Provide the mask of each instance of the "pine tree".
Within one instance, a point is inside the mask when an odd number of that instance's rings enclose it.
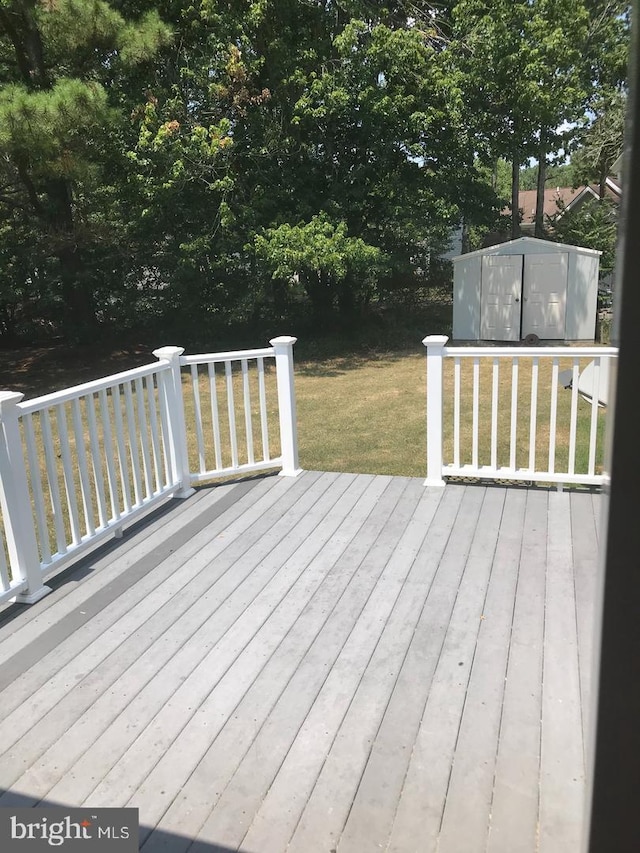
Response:
[[[148,10],[136,21],[126,20],[115,8],[101,0],[0,0],[0,152],[2,156],[0,207],[4,219],[17,215],[23,228],[31,228],[34,243],[41,248],[41,262],[49,265],[49,277],[57,283],[67,329],[78,335],[88,334],[96,321],[95,288],[90,267],[92,249],[101,238],[94,197],[105,180],[105,142],[123,117],[113,90],[122,71],[148,60],[171,36],[155,10]]]

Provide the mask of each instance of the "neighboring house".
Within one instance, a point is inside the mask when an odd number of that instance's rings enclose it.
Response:
[[[599,199],[599,187],[593,184],[576,188],[560,187],[546,189],[544,195],[543,222],[548,223],[556,219],[568,212],[578,210],[588,199]],[[535,229],[535,221],[537,197],[537,190],[527,190],[519,192],[519,209],[522,217],[520,225],[522,236],[533,236]],[[615,178],[606,178],[605,197],[615,203],[619,203],[621,199],[621,187]],[[510,209],[504,209],[503,214],[508,215]]]

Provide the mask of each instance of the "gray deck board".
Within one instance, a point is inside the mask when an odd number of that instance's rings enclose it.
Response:
[[[0,806],[45,803],[139,808],[143,853],[194,853],[221,849],[260,853],[366,853],[383,850],[393,853],[573,853],[579,844],[585,769],[583,708],[589,696],[599,499],[588,492],[458,485],[426,490],[419,479],[307,472],[295,479],[271,477],[206,489],[151,516],[116,542],[53,579],[54,593],[32,608],[14,607],[0,615]]]
[[[574,581],[572,569],[572,542],[565,532],[571,529],[570,506],[553,493],[549,497],[550,524],[548,533],[543,680],[540,798],[540,853],[554,853],[557,849],[581,850],[583,807],[582,795],[585,777],[584,758],[579,738],[566,738],[566,731],[582,731],[582,724],[576,614],[574,602]]]
[[[595,595],[599,562],[598,547],[597,520],[600,514],[600,506],[591,513],[588,503],[582,495],[574,495],[571,501],[573,556],[576,616],[577,622],[581,698],[583,713],[583,726],[586,733],[588,729],[588,720],[586,714],[591,706],[591,698],[593,623],[593,611],[592,607]]]
[[[539,799],[540,727],[542,700],[542,675],[548,504],[548,493],[541,491],[528,491],[526,504],[522,546],[517,585],[497,756],[491,819],[487,850],[491,853],[526,853],[537,848]]]
[[[441,684],[445,670],[458,682],[460,657],[464,654],[457,629],[468,617],[465,608],[463,578],[458,567],[468,565],[475,544],[481,548],[492,524],[491,509],[485,514],[487,494],[483,488],[467,491],[461,505],[431,588],[430,594],[423,607],[394,691],[377,734],[343,834],[344,849],[348,851],[376,849],[387,844],[397,803],[402,797],[405,778],[414,774],[409,762],[416,756],[411,753],[422,722],[433,711],[438,691],[449,692],[449,699],[455,701],[449,690],[450,685]],[[426,850],[427,828],[422,820],[421,849]],[[448,738],[444,726],[440,731],[441,744]],[[470,591],[477,607],[482,605],[474,591]],[[446,659],[452,655],[456,658],[453,665]],[[399,809],[406,813],[406,800]],[[435,774],[430,773],[430,778],[435,782]],[[490,503],[497,490],[488,498]],[[465,662],[469,669],[469,658]]]

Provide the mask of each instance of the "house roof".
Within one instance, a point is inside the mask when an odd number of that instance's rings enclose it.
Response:
[[[513,240],[507,241],[460,255],[451,260],[455,263],[475,257],[492,255],[527,254],[527,247],[543,246],[546,253],[569,252],[576,254],[589,255],[598,257],[602,255],[601,251],[573,245],[559,243],[534,237],[525,236]]]
[[[599,195],[599,188],[595,185],[585,185],[577,188],[559,187],[545,189],[544,198],[543,219],[557,217],[560,208],[568,210],[590,197],[597,199]],[[524,190],[519,193],[519,208],[522,212],[521,225],[526,226],[535,222],[537,195],[537,190]],[[621,194],[620,188],[614,180],[607,179],[605,190],[605,197],[615,202],[619,202]]]

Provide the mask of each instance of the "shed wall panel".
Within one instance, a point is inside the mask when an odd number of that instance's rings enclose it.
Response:
[[[599,258],[578,253],[569,256],[569,268],[567,302],[568,307],[566,321],[565,341],[590,341],[594,340],[596,318]]]
[[[481,257],[475,256],[467,259],[463,257],[456,262],[454,269],[453,337],[456,340],[478,340],[480,336],[481,271]]]
[[[482,288],[482,259],[490,256],[535,255],[568,254],[568,282],[566,298],[566,315],[564,341],[593,341],[595,334],[599,261],[599,255],[591,250],[530,238],[522,238],[458,257],[454,261],[453,339],[458,340],[481,340]]]

